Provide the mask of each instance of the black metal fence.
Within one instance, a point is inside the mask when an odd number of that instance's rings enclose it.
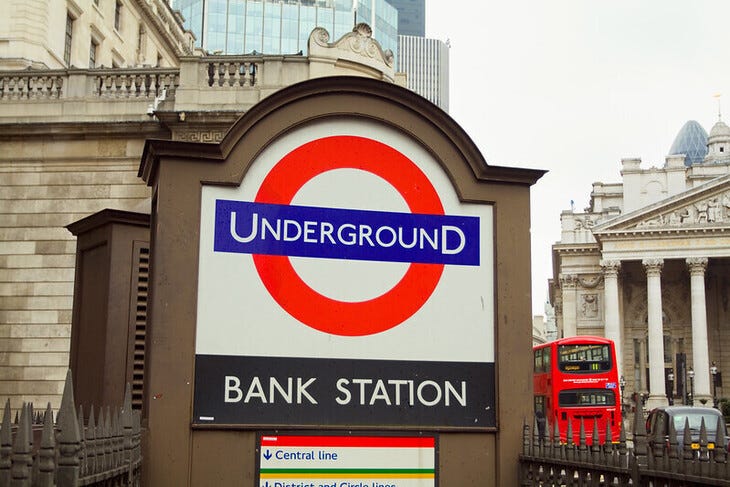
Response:
[[[551,437],[549,426],[543,437],[538,433],[539,429],[525,424],[523,436],[523,452],[520,456],[520,486],[636,486],[673,487],[730,486],[730,470],[724,424],[719,424],[716,431],[709,434],[703,420],[701,427],[698,444],[693,446],[688,424],[685,428],[683,444],[678,444],[676,430],[671,422],[667,436],[656,442],[647,437],[643,411],[640,405],[634,415],[632,440],[627,440],[625,430],[621,430],[618,443],[607,442],[587,444],[584,422],[581,426],[577,445],[572,441],[573,433],[569,425],[566,442],[562,442],[556,424]],[[594,421],[592,438],[599,438],[598,426]],[[606,438],[612,438],[610,426],[607,426]],[[708,441],[708,437],[712,437],[715,441]]]
[[[140,413],[132,408],[131,387],[127,387],[122,408],[100,410],[97,420],[92,409],[86,422],[82,409],[76,410],[73,397],[73,388],[69,370],[60,408],[54,425],[53,412],[49,403],[44,413],[35,412],[31,404],[25,404],[12,422],[10,403],[6,403],[0,430],[0,487],[54,487],[100,486],[108,487],[139,486],[141,465],[140,428]]]

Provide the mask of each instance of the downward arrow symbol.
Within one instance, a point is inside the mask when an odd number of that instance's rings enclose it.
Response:
[[[272,456],[272,455],[268,449],[263,455],[266,460],[269,460]]]

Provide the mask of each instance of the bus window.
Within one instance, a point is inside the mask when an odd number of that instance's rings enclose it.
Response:
[[[611,358],[611,348],[605,344],[586,344],[576,345],[562,345],[558,347],[558,356],[559,368],[562,372],[575,373],[592,373],[612,370]]]
[[[536,415],[539,412],[543,414],[544,415],[546,411],[545,410],[545,397],[543,396],[534,396],[534,407]]]
[[[596,389],[594,390],[566,390],[559,392],[559,407],[603,406],[615,406],[615,394],[612,390]]]

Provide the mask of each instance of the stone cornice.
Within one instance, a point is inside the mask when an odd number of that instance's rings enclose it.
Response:
[[[730,230],[730,225],[727,224],[722,226],[691,227],[681,228],[653,228],[631,229],[604,231],[594,236],[601,242],[611,240],[640,237],[657,238],[665,238],[669,236],[674,237],[681,236],[727,234]]]
[[[574,253],[587,254],[600,254],[600,250],[598,244],[554,244],[552,248],[553,248],[553,252],[560,254],[570,254]]]
[[[16,123],[0,123],[0,140],[4,141],[13,140],[26,140],[30,138],[49,138],[57,140],[67,138],[77,139],[81,136],[88,138],[100,136],[111,137],[158,138],[166,139],[170,137],[170,132],[157,121],[152,121],[98,122]]]

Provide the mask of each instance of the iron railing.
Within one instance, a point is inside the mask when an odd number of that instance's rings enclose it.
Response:
[[[86,421],[82,409],[76,410],[73,397],[73,387],[69,370],[66,381],[61,404],[54,424],[53,412],[49,403],[44,413],[35,412],[32,404],[25,403],[12,422],[10,403],[6,402],[3,418],[0,427],[0,487],[10,486],[15,487],[139,486],[142,459],[140,441],[140,412],[132,409],[131,389],[128,384],[122,408],[101,410],[96,420],[93,408]]]
[[[634,416],[632,440],[627,440],[625,431],[621,429],[618,443],[610,442],[588,444],[585,431],[585,423],[581,423],[578,444],[573,442],[573,431],[569,423],[566,441],[562,441],[556,423],[551,436],[549,426],[541,438],[537,424],[531,429],[526,422],[523,429],[523,451],[520,457],[520,485],[525,487],[538,486],[636,486],[673,487],[730,486],[730,466],[728,462],[727,441],[724,424],[720,423],[713,435],[714,441],[708,441],[709,434],[703,420],[701,426],[698,445],[693,446],[689,426],[685,426],[683,444],[678,444],[676,431],[670,421],[670,430],[666,438],[655,439],[647,437],[644,412],[639,404]],[[599,438],[598,425],[594,420],[592,438]],[[612,438],[610,425],[607,425],[606,438]]]

